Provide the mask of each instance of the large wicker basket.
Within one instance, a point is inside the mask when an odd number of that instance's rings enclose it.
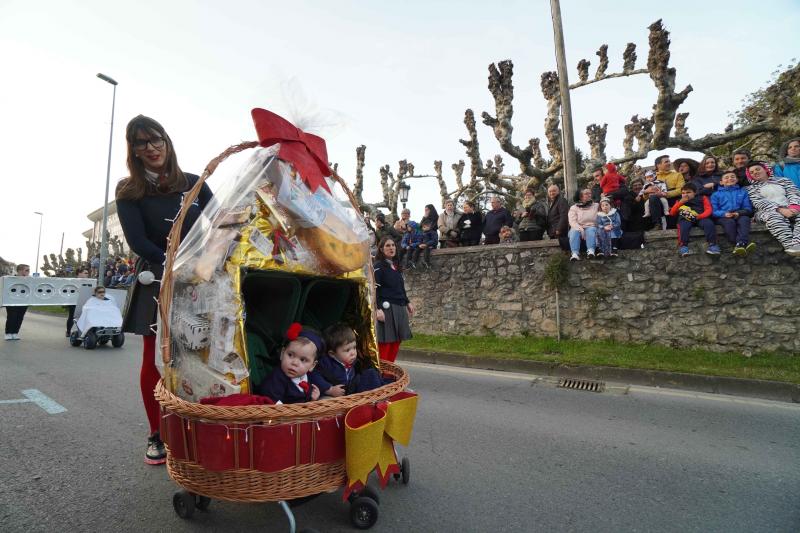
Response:
[[[190,492],[222,500],[253,502],[278,501],[292,499],[335,490],[345,484],[345,470],[344,459],[327,463],[302,464],[277,472],[263,472],[245,467],[219,472],[206,470],[201,464],[192,460],[174,458],[172,453],[168,453],[167,467],[170,477]],[[184,420],[225,425],[249,425],[261,423],[286,424],[319,420],[344,416],[352,407],[386,400],[405,389],[409,382],[408,374],[399,366],[382,361],[382,373],[394,376],[396,381],[371,391],[313,402],[272,406],[253,406],[225,407],[193,403],[183,400],[172,393],[160,381],[156,389],[156,397],[162,408],[162,416],[176,415]],[[168,450],[171,438],[167,433],[166,438]]]
[[[167,466],[170,477],[189,492],[221,500],[248,502],[282,501],[336,490],[346,483],[344,458],[327,462],[306,462],[275,472],[266,472],[249,468],[233,468],[221,471],[211,471],[185,454],[173,454],[170,449],[180,438],[187,448],[193,444],[185,441],[194,438],[191,424],[200,423],[205,425],[258,427],[262,424],[294,424],[342,417],[352,408],[385,400],[404,390],[409,383],[408,375],[403,369],[393,363],[381,362],[381,372],[393,376],[395,381],[371,391],[313,402],[270,406],[245,406],[229,407],[199,404],[185,401],[169,391],[162,380],[156,387],[155,396],[161,405],[163,421],[171,417],[178,417],[189,431],[180,430],[181,436],[163,434],[168,453]],[[172,299],[172,268],[180,242],[180,233],[188,208],[197,197],[203,184],[221,162],[232,154],[257,146],[257,142],[248,142],[231,147],[209,163],[196,185],[184,195],[183,204],[170,234],[159,300],[159,312],[161,319],[161,351],[165,364],[169,363],[171,355],[169,318]],[[353,206],[358,209],[355,199],[342,179],[334,174],[334,178],[348,195]],[[375,290],[372,272],[368,269],[371,288]],[[233,437],[240,440],[239,431],[235,431]],[[245,440],[250,430],[245,428]]]

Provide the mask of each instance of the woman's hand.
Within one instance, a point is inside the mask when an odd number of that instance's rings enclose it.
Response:
[[[780,207],[782,208],[778,208],[778,212],[787,218],[791,218],[797,215],[797,213],[791,209],[787,207]]]
[[[320,391],[318,387],[312,383],[311,388],[311,397],[312,401],[315,401],[319,399],[320,395]]]
[[[409,314],[409,316],[413,316],[415,312],[415,309],[412,303],[410,301],[407,305],[407,309]]]
[[[385,316],[383,310],[378,309],[376,313],[376,319],[381,322],[384,322],[385,320]]]
[[[335,397],[340,397],[344,395],[345,394],[344,385],[339,385],[331,386],[326,393],[328,396]]]

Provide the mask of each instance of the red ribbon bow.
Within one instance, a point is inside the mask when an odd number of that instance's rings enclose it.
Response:
[[[310,390],[310,386],[308,382],[306,381],[302,381],[298,383],[298,386],[303,390],[306,395],[308,395]]]
[[[328,159],[325,141],[321,137],[303,132],[285,119],[274,113],[260,108],[254,108],[251,112],[257,133],[260,145],[266,147],[280,142],[280,149],[278,157],[293,164],[311,192],[315,192],[318,186],[322,186],[326,191],[331,192],[324,178],[331,174],[328,164]]]
[[[297,339],[302,330],[302,325],[294,321],[289,327],[285,335],[287,340],[293,341]]]

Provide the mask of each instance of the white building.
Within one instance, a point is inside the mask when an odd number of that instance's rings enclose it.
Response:
[[[123,242],[126,249],[130,249],[126,240],[119,220],[115,200],[108,203],[107,231],[111,237],[117,236]],[[101,242],[103,208],[101,207],[89,214],[87,218],[91,221],[93,225],[91,229],[83,232],[83,236],[93,242]]]

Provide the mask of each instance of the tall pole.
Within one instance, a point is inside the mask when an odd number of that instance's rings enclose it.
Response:
[[[110,170],[112,151],[113,129],[115,106],[115,98],[117,82],[111,78],[101,73],[97,73],[97,77],[113,85],[111,123],[110,130],[106,181],[105,186],[105,193],[103,205],[103,210],[101,232],[100,264],[98,270],[98,285],[102,285],[105,274],[105,267],[108,255],[107,250],[107,229],[108,201],[110,178]]]
[[[559,80],[559,89],[561,100],[562,129],[563,141],[563,167],[565,194],[565,198],[571,198],[577,188],[577,184],[573,126],[572,125],[571,103],[566,61],[564,40],[559,0],[550,0],[555,42],[557,68]]]
[[[35,272],[38,276],[39,270],[40,250],[41,236],[42,232],[43,212],[33,212],[40,216],[40,223],[38,240],[37,244],[36,263],[36,267]]]
[[[63,253],[63,249],[65,234],[65,232],[62,232],[62,236],[60,250],[59,255],[62,255]]]

